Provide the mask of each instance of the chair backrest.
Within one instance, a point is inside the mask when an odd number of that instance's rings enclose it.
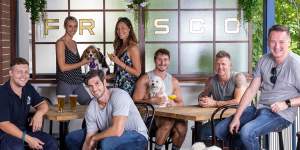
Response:
[[[136,102],[135,104],[139,111],[143,120],[146,125],[148,129],[148,135],[149,133],[154,119],[155,109],[153,105],[149,103],[140,102]]]
[[[223,119],[223,115],[226,110],[231,109],[236,109],[239,107],[236,105],[226,105],[222,106],[218,108],[212,113],[210,121],[211,123],[212,140],[212,145],[216,144],[215,128],[215,125],[214,120],[216,115],[220,112],[221,112],[220,115],[219,119]]]

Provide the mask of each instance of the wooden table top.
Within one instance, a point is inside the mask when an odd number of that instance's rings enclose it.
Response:
[[[76,110],[77,108],[76,112],[72,112],[69,104],[65,104],[63,112],[58,112],[57,109],[58,109],[56,105],[55,106],[51,106],[49,107],[49,111],[46,113],[45,118],[49,120],[58,121],[67,121],[76,119],[80,119],[84,118],[85,113],[87,108],[87,106],[83,105],[77,105]]]
[[[212,114],[217,108],[203,108],[199,106],[193,105],[189,106],[185,106],[173,107],[167,107],[157,108],[155,111],[155,116],[159,116],[171,118],[186,120],[200,121],[204,121],[209,120]],[[229,117],[230,115],[234,114],[236,110],[234,109],[229,109],[224,112],[223,117]],[[219,118],[220,117],[220,113],[217,113],[217,115],[215,115],[215,118]]]

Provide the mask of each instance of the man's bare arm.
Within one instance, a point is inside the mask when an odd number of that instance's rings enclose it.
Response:
[[[173,90],[173,94],[176,95],[176,99],[175,97],[174,101],[177,107],[178,106],[182,106],[184,105],[183,100],[183,99],[180,86],[178,81],[177,79],[173,77],[172,80]]]
[[[89,144],[91,144],[90,141],[92,136],[96,134],[94,133],[87,133],[87,135],[86,135],[84,143],[82,147],[82,150],[88,150],[89,148]],[[92,144],[94,144],[93,142]]]
[[[18,138],[21,139],[22,139],[23,133],[24,132],[19,129],[19,128],[9,121],[3,121],[5,122],[0,122],[0,129],[6,133],[13,136]],[[38,139],[30,136],[26,134],[25,133],[24,141],[28,143],[30,147],[30,148],[35,149],[40,149],[44,148],[42,146],[44,143]]]
[[[126,116],[113,116],[112,122],[112,126],[105,130],[99,133],[94,135],[93,137],[92,135],[92,139],[96,141],[99,141],[107,137],[117,136],[121,136],[122,135],[124,131],[125,125],[126,122],[128,117]]]
[[[34,132],[40,130],[42,126],[43,122],[43,116],[47,113],[49,109],[48,104],[46,101],[47,100],[45,100],[41,102],[36,106],[35,107],[37,110],[31,120],[30,125],[31,127],[32,125],[32,131]]]
[[[211,86],[210,83],[212,82],[210,82],[212,78],[213,77],[209,77],[206,82],[205,85],[204,90],[199,94],[198,98],[198,102],[199,102],[201,98],[205,96],[209,96],[210,94],[212,84]]]

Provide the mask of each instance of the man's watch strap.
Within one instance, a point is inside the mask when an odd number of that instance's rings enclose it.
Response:
[[[288,107],[291,107],[291,103],[290,99],[286,99],[288,100],[285,100],[285,104],[286,103]]]

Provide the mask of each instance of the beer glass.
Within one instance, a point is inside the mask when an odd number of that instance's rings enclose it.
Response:
[[[77,95],[69,95],[69,99],[70,103],[71,111],[76,112],[77,99]]]
[[[64,105],[65,101],[65,97],[67,96],[63,95],[57,95],[57,99],[58,105],[57,103],[58,108],[58,112],[63,112]]]

